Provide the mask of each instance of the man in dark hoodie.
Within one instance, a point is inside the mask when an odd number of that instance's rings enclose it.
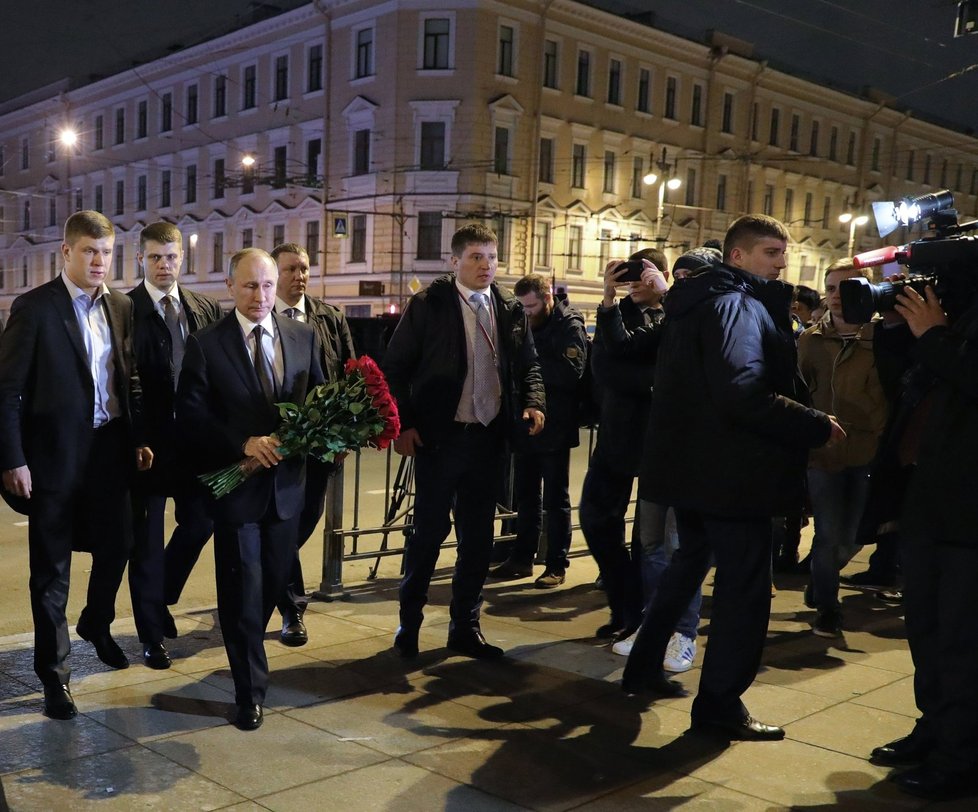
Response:
[[[781,515],[800,498],[808,449],[839,441],[845,434],[834,418],[803,405],[804,385],[800,382],[790,316],[792,287],[777,280],[785,264],[788,234],[781,222],[763,215],[748,215],[733,222],[724,239],[724,264],[691,275],[673,287],[666,301],[639,491],[640,498],[675,507],[680,542],[639,631],[623,676],[623,689],[629,693],[652,692],[671,696],[683,692],[681,684],[664,679],[662,661],[677,621],[709,569],[711,553],[716,564],[709,642],[691,718],[693,728],[744,741],[782,739],[784,730],[752,719],[740,698],[756,676],[767,631],[770,608],[771,516]]]
[[[451,263],[454,274],[440,277],[411,299],[387,347],[383,366],[399,410],[402,428],[394,450],[415,459],[414,533],[407,541],[400,592],[400,624],[394,640],[395,650],[404,658],[416,657],[429,583],[454,513],[458,548],[452,587],[448,648],[463,655],[483,659],[502,657],[503,650],[486,642],[479,625],[483,586],[489,569],[497,495],[493,486],[500,480],[507,438],[519,428],[533,436],[543,430],[545,398],[541,375],[526,314],[514,295],[494,283],[497,261],[497,238],[485,225],[467,225],[453,234]]]
[[[547,419],[544,429],[535,436],[517,438],[514,464],[517,511],[517,529],[515,542],[509,558],[490,572],[490,577],[504,579],[530,577],[532,573],[543,521],[542,511],[546,510],[547,546],[545,572],[534,581],[537,588],[550,589],[564,584],[571,538],[571,512],[569,492],[570,449],[579,445],[578,407],[580,382],[587,359],[586,337],[583,316],[563,300],[555,301],[549,282],[540,274],[529,274],[516,282],[514,291],[529,319],[546,393]]]

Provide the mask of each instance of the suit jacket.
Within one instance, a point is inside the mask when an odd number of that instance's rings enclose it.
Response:
[[[34,490],[69,494],[79,486],[93,437],[94,386],[81,333],[67,288],[60,277],[16,298],[0,346],[0,471],[29,466]],[[132,302],[126,295],[110,289],[104,300],[110,328],[114,366],[114,388],[118,398],[121,416],[130,430],[134,447],[141,444],[141,391],[132,345]],[[20,504],[21,513],[28,504]]]
[[[249,437],[273,434],[280,422],[278,411],[267,402],[262,392],[252,360],[245,345],[237,318],[233,312],[189,337],[177,391],[176,417],[182,450],[197,473],[209,472],[240,461],[244,458],[243,447]],[[270,511],[281,520],[291,518],[302,507],[304,495],[305,458],[290,458],[269,469],[262,469],[231,493],[214,502],[213,515],[216,520],[233,525],[260,521]],[[281,340],[285,373],[278,402],[302,403],[310,389],[324,382],[317,335],[310,326],[273,314]]]
[[[140,491],[169,495],[174,493],[174,488],[180,478],[178,469],[177,436],[175,424],[175,386],[170,333],[165,324],[144,284],[140,284],[127,294],[133,304],[134,332],[133,344],[139,370],[143,396],[143,421],[147,443],[154,451],[154,463],[149,471],[141,472],[136,479]],[[179,286],[180,302],[187,319],[188,329],[191,334],[223,317],[219,302]]]
[[[357,358],[352,337],[346,318],[340,310],[322,300],[306,295],[307,311],[307,323],[316,330],[321,346],[323,372],[328,382],[334,382],[342,377],[344,365],[349,358]]]

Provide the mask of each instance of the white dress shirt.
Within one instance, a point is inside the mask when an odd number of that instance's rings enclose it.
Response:
[[[121,409],[116,390],[110,325],[104,297],[110,291],[103,283],[94,298],[76,286],[63,270],[61,276],[71,300],[87,355],[94,386],[94,402],[93,425],[98,427],[121,415]]]
[[[263,329],[262,336],[262,349],[266,357],[270,361],[275,379],[276,387],[281,391],[284,378],[284,361],[280,337],[271,312],[259,323]],[[247,318],[235,308],[235,314],[242,332],[243,340],[249,357],[254,363],[253,344],[251,334],[257,324]]]

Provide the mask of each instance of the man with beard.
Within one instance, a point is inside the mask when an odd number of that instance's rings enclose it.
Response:
[[[579,444],[578,407],[580,381],[587,361],[586,337],[583,316],[565,302],[555,301],[549,282],[539,274],[529,274],[516,282],[514,291],[529,319],[546,393],[548,419],[542,432],[532,437],[520,437],[516,445],[515,480],[517,512],[517,534],[510,558],[491,571],[490,577],[501,579],[531,577],[539,543],[544,509],[547,517],[547,547],[545,572],[534,581],[537,588],[550,589],[564,584],[571,536],[569,485],[570,450]]]

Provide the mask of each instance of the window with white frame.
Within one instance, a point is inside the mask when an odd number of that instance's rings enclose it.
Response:
[[[504,175],[510,174],[510,128],[497,125],[494,130],[494,139],[493,162],[494,170],[497,174]]]
[[[559,55],[559,49],[558,42],[547,38],[544,42],[543,67],[543,86],[547,88],[556,89],[559,87],[558,59]]]
[[[510,24],[500,24],[498,31],[497,75],[512,77],[516,74],[514,68],[516,32],[515,27]]]
[[[354,32],[355,44],[355,58],[354,77],[358,79],[374,75],[374,27],[358,29]]]
[[[677,116],[676,107],[678,87],[678,81],[676,77],[668,76],[666,82],[666,87],[663,110],[663,117],[667,119],[675,120]]]
[[[615,190],[616,162],[617,157],[615,152],[611,150],[605,150],[603,164],[603,184],[602,189],[604,193],[614,194]]]
[[[320,42],[309,46],[307,53],[307,65],[306,92],[309,93],[319,91],[323,89],[323,46]]]
[[[543,183],[554,183],[554,139],[549,137],[541,137],[539,148],[539,181]]]
[[[650,69],[646,68],[639,68],[636,102],[636,111],[644,113],[651,113],[651,89],[652,73]]]
[[[572,171],[571,186],[577,188],[585,188],[586,176],[587,148],[585,144],[575,143],[572,147],[572,162],[571,167]]]
[[[446,123],[441,121],[422,121],[420,129],[419,160],[419,169],[428,171],[444,169],[445,163]]]
[[[591,52],[581,49],[578,53],[575,91],[576,95],[584,97],[590,97],[591,93]]]
[[[613,105],[620,106],[622,98],[622,84],[623,64],[621,60],[613,58],[609,61],[608,83],[607,98],[607,103]]]
[[[443,219],[440,211],[423,211],[418,213],[417,226],[417,251],[416,258],[420,260],[440,260],[442,256],[442,225]]]
[[[286,100],[289,96],[289,58],[288,54],[282,54],[274,57],[273,84],[273,101],[279,101]]]
[[[365,214],[355,214],[350,217],[350,256],[349,261],[352,263],[362,263],[366,262],[367,229],[367,219]]]
[[[421,66],[423,70],[446,70],[452,67],[451,57],[452,53],[451,35],[452,31],[452,19],[448,17],[427,17],[422,20],[422,53]]]
[[[582,270],[583,234],[583,226],[579,225],[569,225],[567,229],[567,270]]]
[[[549,268],[551,265],[551,236],[552,228],[550,223],[545,221],[537,221],[535,229],[535,267]]]
[[[241,109],[246,110],[255,108],[257,103],[257,65],[248,65],[243,68],[242,83],[242,102]]]

